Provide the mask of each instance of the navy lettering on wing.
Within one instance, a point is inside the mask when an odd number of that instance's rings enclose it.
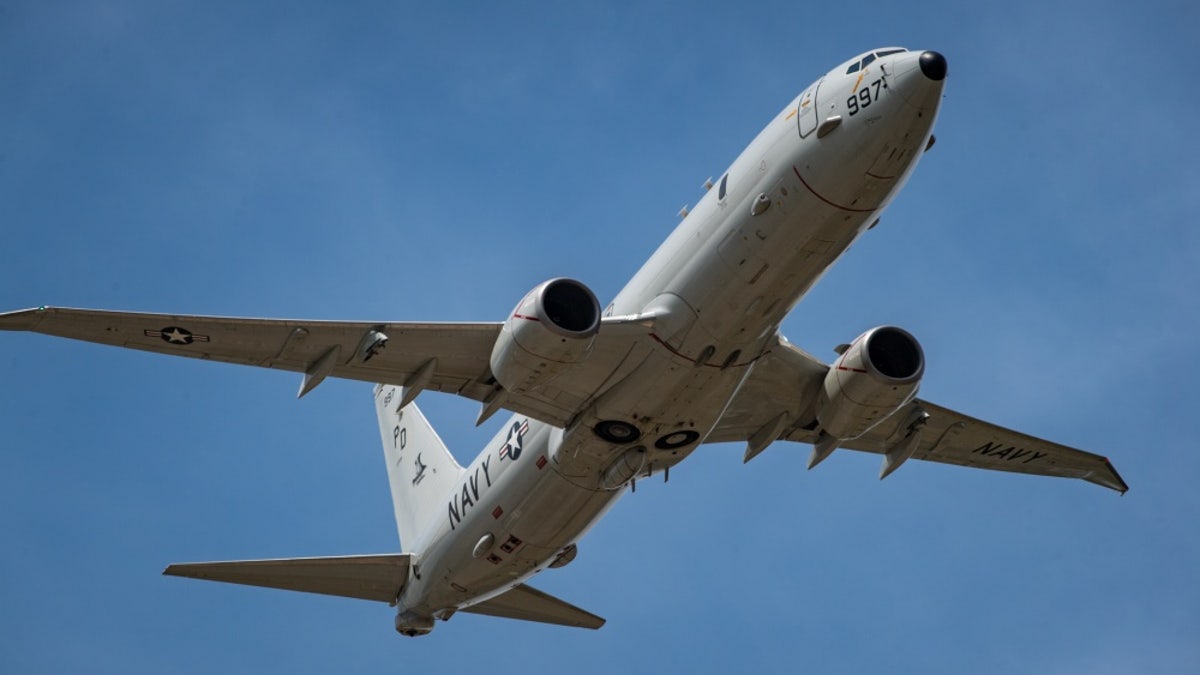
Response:
[[[1014,446],[1005,446],[1001,443],[989,442],[971,451],[972,454],[976,454],[993,459],[1002,459],[1008,461],[1018,461],[1023,464],[1028,464],[1046,457],[1048,453],[1025,449]]]

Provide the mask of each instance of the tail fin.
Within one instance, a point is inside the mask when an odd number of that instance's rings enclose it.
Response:
[[[402,392],[399,386],[381,384],[375,387],[375,401],[402,551],[411,552],[420,531],[436,517],[445,513],[445,499],[464,472],[414,402],[401,409]]]

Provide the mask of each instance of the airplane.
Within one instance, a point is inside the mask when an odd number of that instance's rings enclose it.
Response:
[[[834,363],[826,364],[780,335],[781,321],[851,244],[874,226],[931,145],[948,69],[942,53],[891,47],[867,51],[835,67],[789,102],[714,183],[616,297],[603,310],[593,290],[573,278],[551,278],[528,292],[502,322],[464,323],[354,322],[207,317],[42,307],[0,314],[0,329],[40,333],[166,354],[301,372],[300,397],[329,377],[371,381],[402,552],[395,554],[171,564],[164,574],[386,602],[396,608],[395,629],[405,636],[420,636],[460,612],[596,629],[605,619],[527,585],[533,575],[572,562],[580,539],[637,480],[663,475],[705,443],[744,442],[746,463],[780,440],[811,444],[810,470],[840,448],[882,455],[881,480],[912,459],[1017,473],[1076,478],[1125,493],[1127,485],[1106,458],[984,422],[916,397],[926,363],[921,345],[907,330],[894,326],[878,326],[837,347]],[[415,403],[424,390],[453,394],[480,402],[477,426],[504,408],[514,414],[468,466],[460,466]]]

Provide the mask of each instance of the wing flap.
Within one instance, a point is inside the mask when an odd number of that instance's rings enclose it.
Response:
[[[163,570],[165,575],[354,598],[393,603],[407,582],[411,558],[410,554],[387,554],[332,557],[319,557],[173,564]]]
[[[604,625],[605,619],[527,585],[522,584],[500,595],[485,601],[462,609],[463,612],[574,627],[597,629]]]

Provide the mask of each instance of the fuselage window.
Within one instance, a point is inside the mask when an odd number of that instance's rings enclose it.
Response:
[[[718,198],[719,202],[720,201],[724,200],[726,196],[728,173],[722,177],[719,187]]]

